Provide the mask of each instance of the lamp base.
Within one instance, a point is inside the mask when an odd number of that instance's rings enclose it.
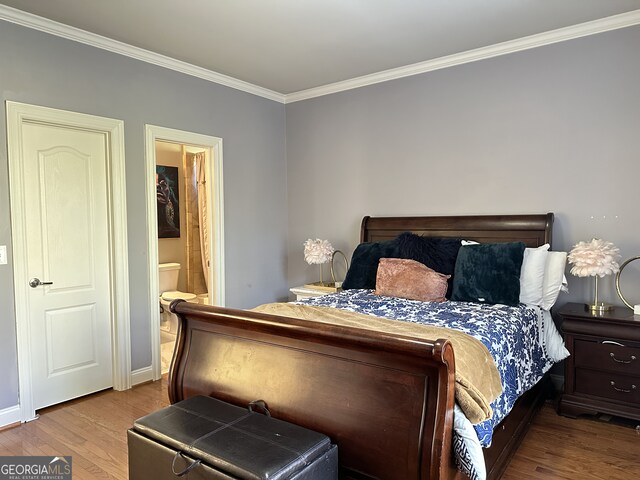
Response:
[[[593,303],[588,305],[589,308],[591,312],[595,314],[599,314],[610,311],[613,307],[613,305],[602,302],[595,302]]]

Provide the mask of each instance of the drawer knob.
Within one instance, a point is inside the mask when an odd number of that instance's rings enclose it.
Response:
[[[636,385],[634,384],[631,385],[631,389],[623,389],[615,386],[615,383],[616,382],[612,381],[610,383],[614,390],[625,393],[631,393],[631,391],[636,389]]]
[[[634,355],[633,354],[630,358],[630,360],[624,360],[618,359],[616,358],[614,353],[612,352],[610,352],[610,356],[615,362],[620,363],[628,364],[636,360],[636,356]]]

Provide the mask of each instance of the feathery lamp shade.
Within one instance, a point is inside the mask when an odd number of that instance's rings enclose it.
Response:
[[[611,242],[605,241],[601,239],[593,239],[589,242],[579,242],[573,247],[568,256],[568,262],[573,265],[570,271],[574,276],[583,277],[593,276],[595,280],[594,299],[593,303],[589,305],[592,312],[602,312],[610,310],[612,306],[598,300],[598,278],[613,274],[619,271],[619,266],[618,262],[620,258],[619,249]]]
[[[322,265],[331,261],[335,250],[328,240],[315,239],[315,240],[309,239],[304,242],[304,255],[305,261],[309,264],[316,264],[320,265],[320,280],[319,284],[313,284],[311,285],[325,286],[325,283],[323,282]]]

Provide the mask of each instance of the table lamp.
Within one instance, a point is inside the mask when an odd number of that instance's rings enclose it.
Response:
[[[328,240],[315,239],[315,240],[309,239],[304,242],[304,255],[305,261],[309,264],[316,264],[320,265],[320,279],[319,286],[325,286],[323,279],[322,265],[331,261],[335,250]]]
[[[570,271],[571,274],[580,277],[584,277],[593,276],[595,280],[594,301],[588,306],[593,313],[601,313],[610,310],[612,306],[598,300],[598,278],[613,274],[619,271],[619,266],[618,261],[620,257],[619,249],[611,242],[593,238],[590,242],[581,241],[573,247],[568,256],[568,262],[573,265]]]

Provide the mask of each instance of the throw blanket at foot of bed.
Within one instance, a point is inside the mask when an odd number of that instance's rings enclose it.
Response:
[[[271,303],[254,308],[253,311],[264,313],[351,327],[407,336],[430,341],[440,338],[446,338],[452,343],[455,355],[455,394],[456,400],[468,419],[474,424],[487,420],[492,414],[490,404],[502,391],[501,380],[493,359],[485,346],[478,340],[462,332],[450,329],[386,319],[339,309],[284,303]]]

